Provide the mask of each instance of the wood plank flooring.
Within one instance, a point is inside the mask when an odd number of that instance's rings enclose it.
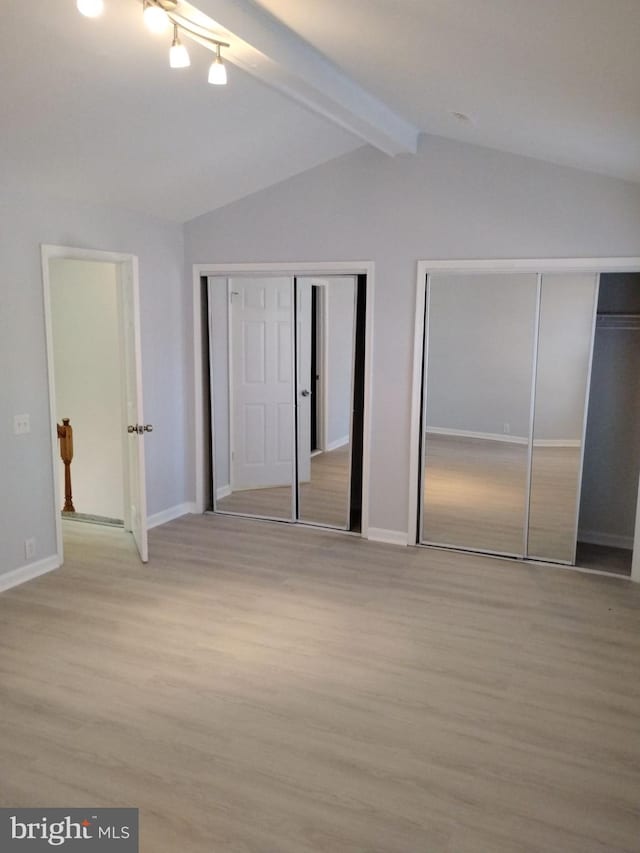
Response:
[[[127,534],[113,529],[65,524],[66,565],[60,570],[0,595],[0,806],[139,806],[143,853],[636,853],[640,850],[640,588],[621,580],[443,551],[381,545],[343,534],[220,516],[190,516],[151,531],[151,564],[139,565]]]

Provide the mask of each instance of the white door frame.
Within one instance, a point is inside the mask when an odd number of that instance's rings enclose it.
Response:
[[[581,272],[597,274],[616,273],[640,273],[640,257],[599,257],[593,258],[486,259],[464,260],[419,260],[417,264],[416,285],[416,307],[414,331],[410,450],[408,544],[417,544],[418,534],[418,514],[420,471],[420,429],[422,413],[422,390],[426,300],[426,278],[433,273],[538,273]],[[639,488],[635,527],[631,580],[640,583],[640,492]]]
[[[372,369],[373,361],[374,280],[375,266],[372,261],[345,261],[341,262],[255,263],[206,263],[193,265],[194,391],[195,489],[196,512],[204,513],[206,509],[205,503],[204,472],[205,446],[202,353],[202,305],[201,282],[202,277],[214,276],[229,277],[245,275],[283,275],[297,277],[315,277],[365,274],[367,278],[365,361],[365,374],[363,430],[362,512],[361,531],[362,538],[368,538],[369,520],[369,499],[371,432]]]
[[[138,259],[136,255],[47,244],[41,244],[41,256],[48,384],[52,471],[53,475],[56,547],[58,559],[62,566],[64,554],[62,530],[62,520],[59,506],[60,484],[55,383],[54,348],[51,301],[50,260],[56,259],[104,262],[119,265],[119,270],[127,267],[134,294],[134,304],[138,304],[139,281],[138,274]],[[123,400],[121,429],[123,445],[123,464],[124,526],[127,530],[131,528],[131,502],[129,498],[129,462],[126,444],[127,430],[127,413],[125,384],[121,382]],[[121,297],[119,288],[118,298],[119,314]],[[139,326],[139,317],[136,311],[135,321]],[[139,350],[139,333],[135,348]],[[142,361],[138,351],[138,364]],[[142,381],[139,375],[138,382]]]

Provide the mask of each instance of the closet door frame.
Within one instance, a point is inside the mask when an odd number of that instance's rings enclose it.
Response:
[[[424,364],[428,353],[427,328],[427,276],[437,273],[534,273],[540,276],[551,273],[640,273],[640,257],[600,257],[596,258],[553,258],[456,260],[452,259],[418,260],[416,272],[416,298],[411,415],[408,520],[408,544],[420,545],[422,504],[420,493],[422,486],[422,451],[421,430],[423,418],[423,380]],[[640,582],[640,496],[637,504],[631,581]],[[558,563],[543,563],[525,558],[526,562],[563,566],[577,571],[594,572]]]
[[[370,459],[371,437],[371,414],[375,277],[375,264],[371,261],[345,261],[341,262],[233,263],[206,263],[193,265],[193,393],[194,397],[193,420],[195,502],[189,505],[189,510],[199,514],[207,512],[206,458],[208,453],[204,409],[207,404],[204,387],[209,378],[204,376],[202,312],[203,308],[202,281],[209,277],[279,276],[302,277],[353,276],[366,276],[365,348],[364,361],[364,391],[362,449],[362,503],[360,536],[368,539],[369,531]]]

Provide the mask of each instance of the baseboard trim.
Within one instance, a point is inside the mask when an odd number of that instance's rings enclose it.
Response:
[[[599,531],[579,530],[578,537],[578,541],[588,544],[602,545],[604,546],[622,548],[629,550],[633,550],[634,544],[634,537],[611,534]]]
[[[499,442],[515,444],[528,444],[528,437],[507,434],[485,433],[481,432],[442,428],[428,426],[426,431],[428,435],[430,434],[465,438],[480,439]]]
[[[54,555],[26,565],[0,575],[0,592],[6,591],[14,587],[18,586],[60,567],[60,560],[58,556]]]
[[[408,532],[369,527],[367,538],[372,541],[403,546],[408,546]]]
[[[187,502],[182,504],[177,505],[147,517],[147,528],[151,529],[176,519],[184,515],[197,512],[196,503]]]
[[[231,486],[227,484],[216,489],[216,500],[221,500],[231,495],[232,491]]]
[[[348,435],[346,435],[329,443],[326,448],[324,452],[329,452],[335,450],[348,444],[350,439]]]

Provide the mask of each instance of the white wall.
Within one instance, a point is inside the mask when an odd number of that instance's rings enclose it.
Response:
[[[123,520],[124,516],[123,441],[127,437],[122,428],[123,422],[117,272],[115,264],[53,258],[50,262],[51,301],[57,422],[69,416],[73,430],[74,458],[71,466],[73,498],[76,512]],[[64,464],[60,461],[60,508],[64,503]]]
[[[537,291],[537,274],[488,274],[454,275],[439,274],[431,276],[429,307],[429,348],[427,398],[427,428],[499,435],[509,434],[526,442],[529,430],[531,390]]]
[[[640,255],[640,186],[538,161],[432,137],[424,137],[418,155],[389,158],[367,147],[188,223],[185,230],[187,263],[371,260],[375,262],[376,289],[375,300],[370,520],[372,527],[407,531],[410,410],[417,259],[509,258]],[[193,490],[193,444],[190,478]]]
[[[351,394],[352,388],[355,297],[355,280],[353,276],[341,277],[337,276],[326,279],[327,283],[326,303],[327,317],[326,335],[328,347],[327,370],[326,420],[327,428],[326,445],[331,449],[349,441],[352,401]]]
[[[0,574],[25,565],[24,539],[35,537],[37,542],[36,560],[55,554],[55,516],[60,504],[53,487],[42,287],[40,243],[134,253],[139,257],[142,325],[142,354],[145,419],[154,424],[154,431],[146,440],[148,506],[150,515],[187,501],[192,490],[185,485],[185,466],[192,453],[185,440],[189,403],[184,386],[193,381],[185,366],[185,351],[191,338],[191,294],[184,286],[185,277],[182,232],[180,225],[117,209],[70,203],[16,191],[4,191],[0,201],[0,256],[2,260],[2,285],[0,289],[0,467],[3,473],[0,500]],[[31,415],[31,433],[16,437],[13,432],[13,416],[24,412]]]

